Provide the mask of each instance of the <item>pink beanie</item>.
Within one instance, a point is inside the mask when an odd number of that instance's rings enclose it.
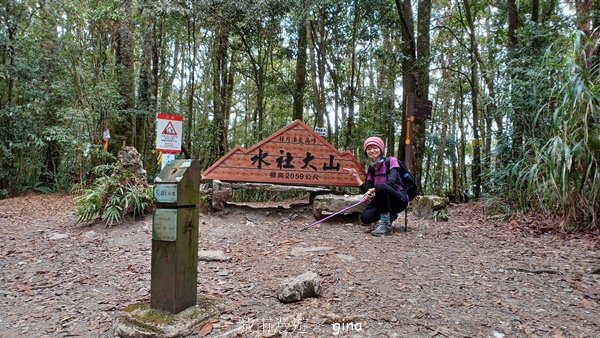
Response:
[[[364,141],[363,148],[363,149],[366,155],[366,150],[368,146],[373,145],[377,146],[380,150],[381,151],[381,155],[383,155],[384,151],[384,143],[382,139],[378,137],[374,136],[368,138]]]

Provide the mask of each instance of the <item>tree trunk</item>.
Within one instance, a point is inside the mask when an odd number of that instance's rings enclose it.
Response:
[[[5,7],[5,11],[4,24],[7,30],[8,36],[8,42],[3,50],[2,56],[3,60],[2,64],[7,65],[7,69],[14,69],[15,61],[15,52],[14,48],[17,30],[17,23],[14,16],[10,13],[12,12],[10,5],[10,2],[6,2]],[[13,100],[14,84],[14,80],[12,76],[12,72],[7,72],[5,92],[0,97],[0,109],[6,106],[11,106]],[[4,80],[3,76],[2,80]]]
[[[382,64],[382,72],[381,76],[382,80],[381,94],[381,108],[383,120],[381,124],[385,129],[383,130],[386,136],[387,147],[386,154],[389,156],[395,156],[395,142],[396,120],[394,104],[394,95],[396,71],[395,70],[395,61],[392,56],[394,55],[389,29],[382,27],[383,46],[385,53],[388,57],[385,58]]]
[[[220,143],[223,147],[220,149],[219,156],[223,155],[229,150],[228,137],[228,133],[229,119],[231,110],[233,103],[233,91],[235,80],[235,76],[237,71],[236,67],[237,63],[237,54],[233,50],[231,53],[231,60],[227,72],[227,79],[225,88],[225,92],[222,94],[225,98],[225,103],[224,107],[223,114],[222,128],[224,132],[221,136]]]
[[[477,45],[474,25],[475,15],[475,9],[468,0],[464,0],[465,14],[469,27],[470,45],[471,77],[471,98],[473,122],[473,161],[472,170],[473,192],[475,198],[479,198],[481,191],[481,148],[482,142],[479,133],[479,126],[480,120],[478,106],[478,97],[479,93],[478,84],[478,64],[476,55],[477,51]]]
[[[310,59],[310,77],[313,100],[313,105],[317,115],[319,114],[320,104],[320,97],[317,74],[317,61],[315,49],[316,49],[316,41],[315,34],[314,23],[311,19],[310,24],[308,31],[308,47]]]
[[[153,17],[147,14],[144,18],[148,24],[143,26],[141,46],[141,53],[139,71],[139,83],[136,118],[134,146],[142,156],[143,160],[145,157],[145,145],[147,137],[147,126],[145,117],[150,115],[152,104],[152,69],[153,53],[154,35],[153,30],[154,26]]]
[[[152,39],[152,67],[151,92],[150,108],[151,112],[155,112],[157,108],[158,102],[158,89],[160,80],[159,76],[159,72],[162,70],[159,64],[160,58],[160,53],[162,42],[163,35],[162,28],[162,19],[158,18],[158,25],[154,21],[152,32],[153,32]],[[150,116],[152,122],[154,120],[153,116]]]
[[[352,135],[354,127],[354,102],[356,95],[357,74],[356,67],[356,44],[358,25],[359,17],[357,8],[358,0],[355,0],[353,8],[354,10],[353,14],[352,29],[350,41],[351,41],[350,52],[350,61],[348,78],[348,82],[346,102],[348,109],[348,115],[344,132],[344,140],[343,145],[344,149],[350,148],[352,141]]]
[[[430,31],[431,1],[427,0],[420,1],[418,4],[418,19],[417,23],[418,33],[417,41],[415,43],[414,22],[410,0],[404,0],[402,4],[399,0],[395,0],[398,13],[400,17],[404,44],[403,52],[404,58],[402,62],[403,82],[403,120],[406,125],[407,117],[407,98],[410,93],[415,93],[415,98],[428,99],[429,87],[429,75]],[[407,163],[414,163],[413,171],[417,184],[420,186],[425,145],[425,120],[418,119],[414,121],[414,129],[412,142],[414,149],[413,159],[406,158],[411,154],[406,154],[403,147],[399,147],[399,154],[403,155]],[[406,140],[407,133],[405,124],[401,136],[401,140]]]
[[[460,189],[463,190],[468,184],[466,164],[466,135],[464,123],[465,118],[464,109],[464,101],[465,97],[461,82],[459,82],[460,108],[460,118],[458,119],[459,123],[460,139],[459,167],[460,179]]]
[[[319,12],[320,22],[316,26],[314,21],[311,21],[309,40],[309,49],[311,60],[311,80],[315,110],[315,127],[324,127],[325,105],[325,89],[324,76],[325,48],[323,39],[324,37],[324,27],[323,27],[325,16],[325,11],[321,8]]]
[[[593,4],[592,28],[592,43],[595,43],[597,47],[595,49],[594,53],[592,57],[592,64],[591,69],[599,69],[600,65],[600,47],[597,46],[600,44],[600,1],[596,0]]]
[[[229,30],[225,27],[219,27],[216,33],[214,44],[213,75],[213,109],[215,130],[214,131],[215,135],[212,153],[216,160],[223,155],[228,147],[227,143],[231,92],[230,84],[232,87],[233,76],[230,72],[228,57],[229,57]]]
[[[114,134],[117,138],[117,149],[121,149],[122,143],[134,142],[135,125],[136,121],[135,116],[132,112],[135,107],[134,54],[133,24],[126,19],[121,19],[118,24],[118,28],[116,34],[116,74],[118,85],[120,98],[119,111],[130,118],[124,119],[129,122],[121,123],[117,123],[113,126]],[[130,17],[131,7],[131,0],[125,0],[121,2],[121,7],[125,14],[125,18]]]
[[[488,154],[489,161],[488,166],[491,170],[491,163],[492,155],[489,150],[490,150],[492,139],[492,132],[491,119],[493,119],[496,125],[497,129],[495,136],[496,140],[500,140],[503,136],[504,132],[503,128],[503,120],[501,115],[497,108],[494,71],[489,69],[489,65],[484,62],[479,51],[479,45],[476,41],[475,52],[488,93],[489,99],[485,106],[486,116],[486,121],[488,121],[488,129],[486,147],[486,153]],[[495,57],[492,52],[492,48],[488,48],[488,53],[487,60],[493,60]],[[487,34],[491,34],[491,30],[489,26],[489,18],[485,20]],[[488,10],[488,17],[491,17],[491,13]],[[470,30],[474,30],[474,27],[470,27]]]
[[[459,106],[460,101],[456,95],[454,97],[454,103],[452,119],[452,138],[454,141],[454,145],[452,145],[451,155],[450,158],[451,162],[452,180],[452,190],[455,201],[462,200],[462,195],[459,191],[459,170],[457,162],[458,152],[458,141],[456,128],[457,124],[457,118]]]
[[[325,91],[325,73],[326,53],[325,39],[326,35],[325,30],[325,24],[327,21],[327,15],[325,7],[321,7],[319,13],[320,18],[318,44],[317,43],[318,49],[318,62],[319,92],[320,96],[319,101],[319,108],[316,119],[317,126],[322,127],[325,125],[326,108]]]
[[[334,64],[333,69],[327,63],[327,70],[331,79],[333,90],[334,99],[333,102],[333,117],[334,125],[332,126],[328,118],[328,137],[332,145],[337,148],[339,145],[339,136],[338,127],[340,103],[340,88],[339,79],[337,71],[339,67],[338,61],[334,58],[330,61]]]
[[[164,75],[163,78],[165,78],[161,89],[162,91],[160,100],[159,111],[164,112],[167,110],[168,103],[170,99],[172,94],[172,90],[175,79],[177,75],[177,71],[180,67],[180,52],[183,41],[182,43],[177,37],[173,43],[174,46],[172,62],[168,68],[164,65],[168,62],[162,61],[161,64],[162,64],[160,73]],[[161,56],[164,61],[167,55],[165,46],[163,46]],[[171,71],[169,75],[169,68]]]
[[[307,28],[306,30],[307,20],[301,19],[298,25],[298,35],[297,50],[298,56],[296,61],[295,78],[295,82],[293,96],[293,120],[303,120],[304,100],[304,93],[306,85],[306,74],[307,52]]]
[[[256,99],[256,108],[257,114],[256,118],[258,122],[257,128],[257,139],[260,140],[265,137],[264,132],[265,103],[265,87],[264,70],[262,64],[258,70],[256,81],[257,90]]]
[[[508,50],[509,60],[513,60],[517,57],[518,38],[517,34],[518,24],[518,9],[516,0],[508,0]],[[512,156],[515,160],[521,158],[523,141],[523,132],[524,128],[522,124],[521,112],[520,109],[513,104],[513,116],[512,123],[513,121],[512,142]],[[514,81],[516,80],[517,76],[514,70],[509,70],[510,78]],[[516,99],[516,93],[512,92],[511,96]]]
[[[442,71],[442,79],[441,98],[443,101],[440,113],[441,114],[439,123],[441,124],[439,138],[438,151],[434,173],[433,190],[437,196],[443,196],[442,180],[444,167],[444,162],[446,150],[446,137],[448,125],[448,117],[450,106],[450,102],[452,98],[450,94],[450,77],[448,72],[446,69],[445,61],[442,57],[441,65]]]
[[[194,109],[195,81],[196,60],[197,56],[196,39],[196,22],[193,12],[188,21],[187,29],[188,37],[188,49],[191,55],[191,61],[189,73],[187,104],[187,112],[186,127],[184,132],[185,138],[184,143],[188,152],[193,152],[192,147],[192,138],[194,122],[195,118]]]
[[[539,20],[539,0],[532,0],[531,3],[531,21],[537,23]]]
[[[395,0],[397,9],[401,22],[402,38],[403,42],[402,47],[403,60],[401,64],[402,72],[403,95],[402,106],[402,115],[403,127],[401,130],[401,136],[398,151],[398,156],[406,162],[408,162],[407,156],[410,156],[406,153],[405,146],[405,141],[407,138],[407,132],[406,123],[408,118],[407,109],[408,97],[410,93],[416,93],[416,80],[414,72],[414,65],[416,57],[416,47],[414,39],[414,24],[411,3],[405,0],[402,4],[400,0]],[[416,181],[420,182],[421,174],[417,177],[414,168],[409,168],[415,172]]]
[[[430,78],[429,74],[430,56],[430,35],[431,13],[431,0],[422,0],[418,2],[418,20],[417,24],[418,30],[417,44],[416,75],[417,86],[416,91],[417,97],[426,100],[429,98],[429,88]],[[420,182],[420,173],[422,166],[423,158],[425,151],[425,126],[426,124],[424,119],[416,119],[414,126],[415,158],[414,162],[416,170],[415,175],[417,182]],[[408,4],[411,0],[406,0]]]

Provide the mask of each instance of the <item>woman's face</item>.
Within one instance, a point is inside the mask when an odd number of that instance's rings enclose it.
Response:
[[[381,154],[381,150],[376,146],[374,145],[370,145],[366,148],[366,152],[368,157],[371,161],[375,161]]]

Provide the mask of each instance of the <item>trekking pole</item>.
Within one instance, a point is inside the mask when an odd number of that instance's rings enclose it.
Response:
[[[360,201],[347,207],[328,216],[324,218],[314,222],[301,229],[300,231],[305,231],[321,223],[326,220],[331,218],[352,208],[361,204],[368,200],[368,198],[364,197],[360,200]]]

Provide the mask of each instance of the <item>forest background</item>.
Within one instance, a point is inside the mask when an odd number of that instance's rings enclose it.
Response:
[[[386,154],[405,159],[406,99],[410,93],[433,102],[432,119],[414,121],[414,171],[422,193],[444,195],[456,200],[484,197],[495,213],[508,215],[523,211],[542,212],[560,217],[561,229],[598,229],[600,216],[600,65],[599,52],[600,0],[461,0],[365,0],[259,0],[196,1],[70,0],[65,1],[1,0],[0,13],[0,198],[15,196],[25,191],[70,191],[75,186],[90,186],[97,168],[115,161],[115,155],[123,145],[133,145],[140,153],[151,178],[159,171],[158,156],[154,151],[156,113],[166,113],[184,116],[183,157],[200,159],[203,170],[236,145],[248,147],[296,119],[327,130],[327,140],[337,148],[351,150],[361,160],[362,139],[377,134],[387,142]],[[108,151],[102,150],[103,132],[110,130]]]

